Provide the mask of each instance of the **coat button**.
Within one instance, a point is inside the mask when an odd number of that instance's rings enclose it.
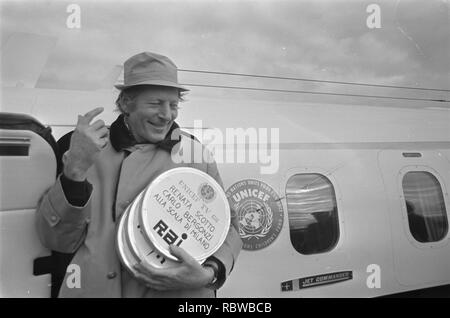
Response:
[[[117,273],[113,271],[114,272],[110,272],[107,274],[107,278],[110,279],[114,279],[117,275]]]
[[[51,221],[53,221],[53,222],[57,220],[57,218],[54,214],[52,217],[51,215]]]
[[[86,224],[90,224],[91,221],[89,217],[87,218],[86,218],[85,222],[86,220]]]

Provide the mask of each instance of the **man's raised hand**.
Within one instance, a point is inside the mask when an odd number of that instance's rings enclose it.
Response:
[[[70,146],[69,150],[65,153],[63,158],[64,168],[64,174],[66,177],[75,181],[83,181],[86,177],[86,172],[93,164],[98,154],[108,143],[109,137],[108,139],[109,132],[103,120],[97,120],[91,124],[94,118],[104,110],[103,107],[98,107],[88,112],[84,115],[79,115],[76,127],[71,137]]]

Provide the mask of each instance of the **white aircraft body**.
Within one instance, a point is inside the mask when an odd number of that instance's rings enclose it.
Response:
[[[448,229],[450,205],[450,109],[422,109],[352,105],[212,99],[197,98],[194,91],[182,105],[178,120],[179,125],[214,150],[227,195],[238,212],[240,231],[244,246],[230,276],[218,293],[218,297],[371,297],[448,288],[450,284],[450,235]],[[51,275],[36,273],[36,260],[52,253],[41,245],[34,227],[34,214],[40,197],[54,183],[56,176],[56,159],[52,147],[39,135],[27,129],[8,129],[4,126],[0,129],[1,171],[0,234],[0,297],[50,297]],[[1,113],[25,114],[52,128],[56,140],[73,129],[78,115],[99,106],[106,107],[100,117],[110,124],[119,114],[113,111],[117,91],[108,90],[88,91],[70,91],[16,87],[2,87]],[[237,140],[227,128],[242,128],[247,135],[246,140]],[[225,157],[232,147],[236,156]],[[276,142],[269,144],[272,136]],[[245,160],[238,159],[244,153]]]

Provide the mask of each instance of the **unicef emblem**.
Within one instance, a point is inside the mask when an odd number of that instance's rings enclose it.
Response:
[[[243,249],[248,250],[256,250],[264,248],[271,244],[278,236],[282,228],[284,215],[281,201],[277,193],[267,184],[257,180],[250,179],[237,182],[228,188],[226,193],[230,206],[236,211],[239,225],[239,233],[243,242]]]
[[[215,191],[211,185],[207,183],[203,183],[202,185],[201,183],[199,190],[198,189],[199,194],[206,203],[208,203],[214,200],[216,196],[216,195]]]

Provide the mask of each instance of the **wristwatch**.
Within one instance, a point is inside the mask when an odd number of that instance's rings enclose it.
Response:
[[[206,286],[209,288],[214,287],[214,286],[218,279],[219,272],[219,268],[218,264],[214,261],[210,260],[208,260],[202,265],[205,267],[209,267],[213,269],[213,271],[214,275],[212,281]]]

